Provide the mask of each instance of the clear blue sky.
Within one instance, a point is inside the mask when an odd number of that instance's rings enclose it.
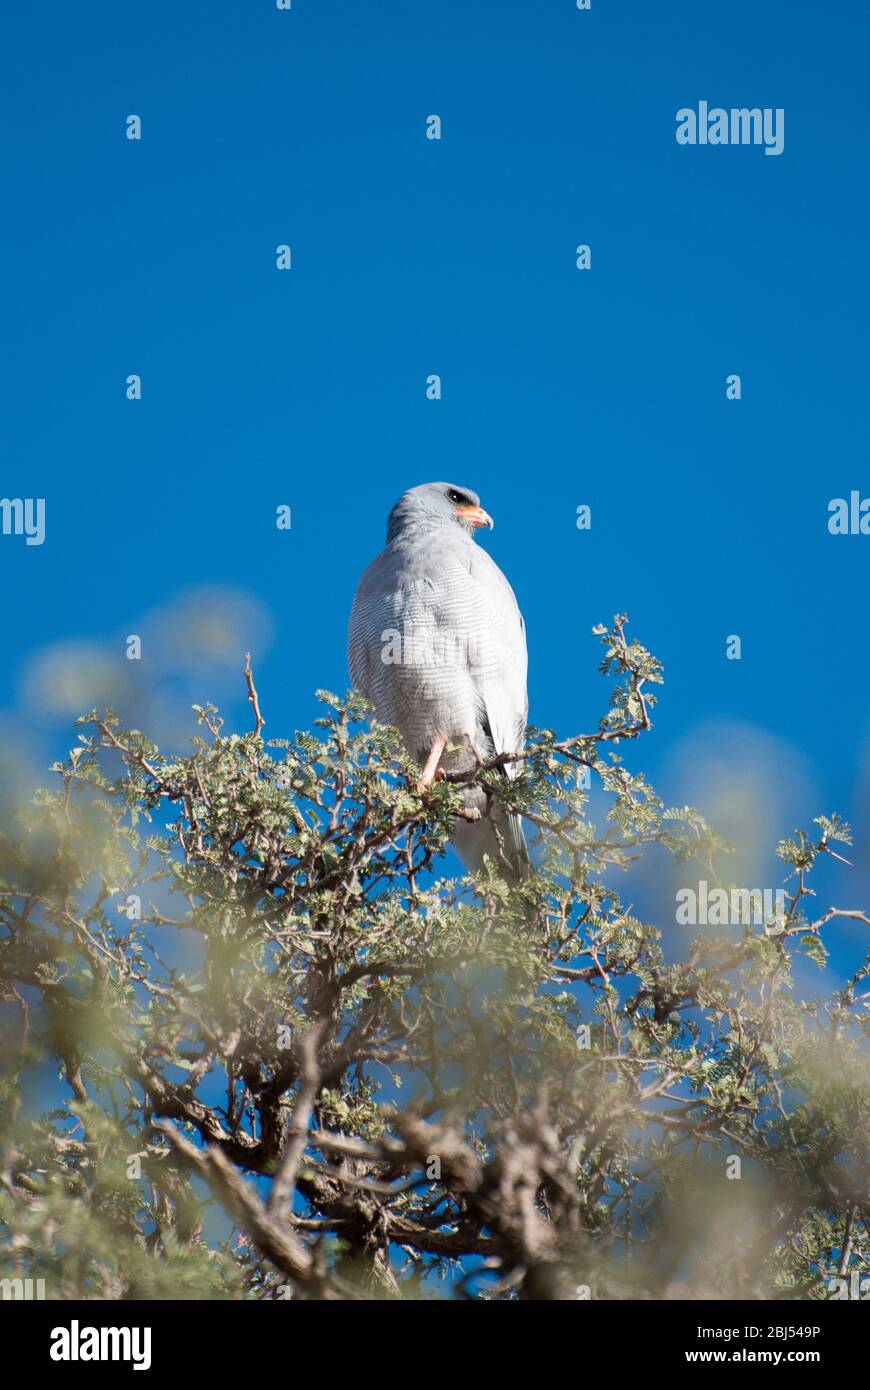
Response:
[[[357,574],[381,546],[387,510],[405,486],[440,478],[475,487],[497,524],[484,542],[513,583],[529,626],[531,720],[571,735],[596,721],[605,695],[591,625],[621,610],[667,668],[654,734],[631,754],[671,800],[722,801],[727,771],[746,775],[736,799],[772,842],[799,817],[839,808],[863,836],[859,867],[834,898],[859,906],[870,841],[869,537],[830,537],[827,501],[856,489],[868,497],[867,59],[870,11],[853,0],[736,0],[729,4],[597,0],[583,13],[569,0],[505,3],[294,0],[290,13],[265,0],[153,0],[148,4],[9,1],[3,16],[4,240],[3,495],[46,498],[45,545],[0,536],[6,658],[0,673],[4,725],[39,767],[67,739],[61,714],[37,697],[59,649],[99,647],[163,704],[217,695],[247,727],[238,664],[250,640],[270,735],[310,723],[315,687],[345,688],[345,622]],[[124,640],[205,584],[250,595],[272,625],[237,618],[238,655],[173,674],[171,653],[146,640],[141,664],[124,661]],[[698,103],[785,108],[785,152],[676,145],[675,112]],[[700,776],[697,748],[713,743],[724,766]],[[573,248],[592,245],[592,271],[577,272]],[[443,375],[443,400],[425,399],[427,374]],[[275,270],[277,244],[292,245],[293,270]],[[742,375],[743,400],[725,400],[727,374]],[[143,400],[124,398],[128,374],[142,374]],[[742,636],[742,661],[725,661],[725,638]],[[579,503],[592,505],[592,532],[575,529]],[[292,531],[275,529],[275,508],[293,507]],[[442,141],[425,139],[425,117],[442,117]],[[143,120],[142,141],[124,138],[130,113]]]

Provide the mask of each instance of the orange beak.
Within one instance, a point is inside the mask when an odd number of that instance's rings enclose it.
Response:
[[[492,530],[494,526],[493,520],[485,510],[478,506],[468,505],[461,505],[456,507],[457,514],[465,519],[474,529],[485,526]]]

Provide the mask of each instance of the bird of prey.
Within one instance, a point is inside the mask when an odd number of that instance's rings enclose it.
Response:
[[[522,751],[527,715],[525,625],[509,582],[489,555],[474,542],[475,530],[494,527],[477,494],[465,487],[439,482],[413,487],[402,495],[389,514],[385,547],[365,571],[357,587],[349,624],[348,660],[352,685],[373,704],[378,721],[398,728],[408,752],[422,767],[421,789],[446,772],[467,771],[502,754]],[[520,820],[480,787],[469,787],[464,794],[468,819],[457,819],[453,843],[466,868],[477,869],[486,853],[509,881],[524,877],[529,861]],[[515,775],[516,763],[510,763],[486,779],[492,784]]]

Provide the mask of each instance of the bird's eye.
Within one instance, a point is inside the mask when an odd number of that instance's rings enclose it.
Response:
[[[449,490],[448,497],[450,501],[456,504],[460,503],[462,500],[462,495],[455,490]]]

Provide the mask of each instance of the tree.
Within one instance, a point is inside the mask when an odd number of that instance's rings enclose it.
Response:
[[[825,926],[836,917],[870,918],[835,908],[808,917],[812,868],[850,833],[834,816],[778,845],[791,884],[781,918],[701,933],[679,960],[666,933],[632,914],[613,882],[640,855],[666,852],[716,881],[724,847],[696,811],[667,808],[616,751],[648,730],[660,665],[616,620],[598,634],[613,693],[596,732],[567,739],[532,730],[516,781],[497,777],[499,759],[469,774],[523,813],[536,841],[534,873],[517,888],[490,862],[472,882],[438,877],[454,814],[461,808],[454,774],[422,796],[394,731],[366,724],[362,701],[325,694],[316,733],[265,743],[259,697],[246,667],[255,731],[227,734],[214,707],[196,707],[199,731],[187,756],[169,755],[107,713],[84,716],[78,746],[55,768],[57,783],[11,817],[0,839],[0,971],[3,1029],[0,1227],[5,1275],[45,1279],[49,1298],[315,1298],[830,1297],[832,1275],[848,1276],[866,1250],[870,1204],[867,962],[828,999],[800,1000],[791,980],[796,955],[823,962]],[[48,1114],[31,1113],[33,1081],[50,1061],[60,1066]],[[590,820],[590,777],[607,805],[604,829]]]

